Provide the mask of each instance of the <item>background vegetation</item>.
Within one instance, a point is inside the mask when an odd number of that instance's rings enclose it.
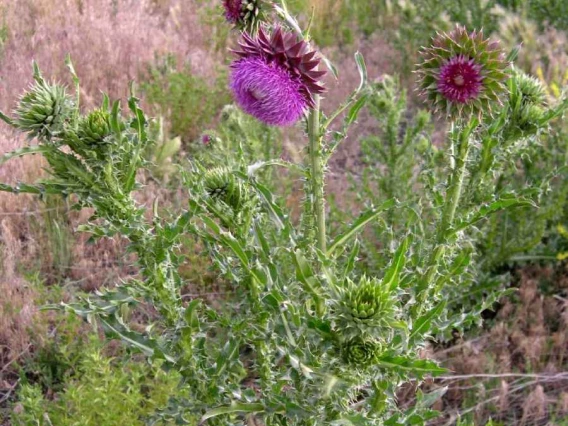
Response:
[[[298,159],[303,148],[298,142],[302,129],[280,131],[267,128],[235,110],[226,86],[225,67],[231,42],[214,1],[120,0],[105,2],[91,0],[0,0],[0,110],[10,111],[28,83],[32,58],[40,64],[44,73],[72,85],[64,65],[68,53],[82,79],[81,96],[86,108],[97,105],[102,87],[111,97],[125,99],[129,80],[135,80],[145,110],[159,118],[150,127],[157,144],[144,154],[154,165],[138,201],[150,207],[156,199],[163,210],[175,212],[186,201],[175,166],[195,157],[212,166],[228,152],[240,152],[240,159]],[[420,169],[437,170],[445,127],[427,114],[416,97],[413,70],[419,47],[428,43],[434,32],[448,30],[457,22],[499,37],[508,51],[521,44],[517,65],[543,83],[549,103],[559,98],[568,80],[568,7],[564,1],[421,0],[298,0],[289,2],[305,24],[313,13],[315,40],[340,71],[340,80],[328,79],[327,103],[335,107],[358,83],[358,72],[351,58],[356,50],[363,52],[374,89],[370,103],[331,162],[327,190],[333,197],[330,228],[354,219],[364,199],[378,205],[393,196],[408,206],[407,215],[387,218],[388,233],[381,222],[369,227],[361,240],[360,261],[369,272],[384,270],[387,260],[379,254],[412,222],[413,215],[434,213],[413,211],[423,194],[414,189],[436,179],[419,173]],[[495,215],[481,227],[475,269],[463,272],[480,278],[457,298],[453,308],[455,315],[477,305],[485,321],[481,329],[470,327],[476,318],[463,318],[462,327],[444,332],[424,349],[450,371],[425,385],[425,392],[448,387],[448,391],[431,404],[443,414],[431,424],[564,425],[568,414],[568,274],[565,261],[568,250],[568,187],[565,183],[568,154],[568,127],[562,120],[555,120],[550,131],[536,142],[514,148],[513,159],[499,173],[498,184],[520,193],[529,183],[539,189],[528,196],[540,206],[538,210],[528,207]],[[49,196],[39,199],[0,192],[0,420],[5,424],[40,425],[141,425],[166,406],[169,397],[176,394],[176,378],[156,365],[130,359],[115,342],[102,339],[92,328],[72,316],[38,310],[43,305],[71,300],[137,274],[132,257],[123,257],[124,242],[120,237],[91,241],[75,230],[90,217],[91,211],[72,211],[68,202]],[[227,301],[238,302],[240,293],[215,274],[202,246],[187,236],[183,242],[182,274],[187,284],[183,294],[189,299],[201,299],[214,308]],[[44,161],[38,157],[28,157],[0,165],[0,182],[33,181],[43,175]],[[277,190],[298,218],[298,180],[294,171],[275,170],[279,184]],[[0,153],[9,152],[25,142],[4,125],[0,129]],[[416,388],[410,382],[397,397],[401,407],[416,403]],[[495,289],[509,289],[507,294],[484,310],[478,301]],[[153,316],[150,309],[133,313],[133,325]]]

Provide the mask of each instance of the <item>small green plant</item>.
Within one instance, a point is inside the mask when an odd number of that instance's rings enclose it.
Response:
[[[154,107],[159,115],[163,116],[169,126],[167,130],[169,134],[175,137],[179,136],[187,147],[196,140],[201,129],[211,124],[221,109],[230,100],[225,88],[226,80],[222,73],[213,83],[209,83],[192,72],[190,64],[179,70],[175,58],[169,57],[164,58],[155,65],[149,68],[141,86],[143,92],[148,103]]]
[[[175,374],[164,372],[157,366],[131,361],[126,364],[119,358],[106,356],[102,345],[95,336],[85,342],[84,349],[76,354],[77,358],[73,360],[72,374],[66,373],[55,400],[46,398],[41,386],[32,384],[25,384],[20,388],[18,402],[11,419],[13,425],[59,425],[63,426],[81,424],[87,426],[110,425],[145,425],[144,419],[166,405],[168,397],[176,392],[177,378]]]

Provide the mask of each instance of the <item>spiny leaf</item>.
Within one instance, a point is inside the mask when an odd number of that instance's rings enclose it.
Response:
[[[380,367],[392,370],[395,370],[405,374],[410,373],[415,374],[420,377],[426,374],[430,374],[434,376],[442,374],[446,372],[446,369],[442,368],[432,361],[420,359],[414,359],[401,356],[392,356],[384,355],[378,358],[376,365]]]
[[[41,154],[46,153],[53,149],[52,147],[41,145],[34,145],[36,146],[24,147],[19,149],[5,154],[0,157],[0,166],[11,159],[27,155],[34,154]]]
[[[442,300],[439,304],[424,315],[416,320],[413,326],[412,331],[409,337],[412,339],[419,337],[426,333],[430,328],[432,320],[440,316],[444,310],[446,306],[447,302]]]
[[[335,251],[338,249],[344,249],[345,243],[356,234],[362,230],[367,224],[375,219],[385,211],[393,207],[396,203],[396,199],[390,199],[377,208],[371,208],[363,212],[347,231],[337,237],[330,246],[327,251],[327,256],[333,256]]]
[[[256,413],[264,411],[264,405],[257,403],[242,403],[234,402],[228,406],[220,407],[210,410],[203,415],[200,420],[200,425],[202,425],[209,419],[219,416],[228,414],[247,413]]]
[[[388,291],[393,291],[397,287],[399,279],[400,273],[405,264],[406,260],[406,253],[407,253],[410,241],[410,237],[408,235],[400,244],[394,255],[393,259],[384,276],[383,281],[384,285],[390,290]]]

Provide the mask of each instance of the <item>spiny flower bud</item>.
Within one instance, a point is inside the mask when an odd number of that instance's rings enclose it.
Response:
[[[341,350],[343,359],[346,363],[361,367],[366,367],[372,365],[380,354],[381,352],[381,345],[376,341],[369,339],[363,339],[358,336],[343,343]]]
[[[226,20],[238,28],[246,31],[250,33],[254,33],[258,30],[259,24],[264,18],[264,2],[261,0],[223,0],[223,6],[225,10],[225,16]]]
[[[443,33],[439,34],[434,39],[431,47],[422,49],[421,53],[424,60],[419,66],[416,72],[420,77],[419,85],[421,93],[425,99],[431,103],[436,112],[454,119],[459,118],[468,118],[485,114],[491,115],[491,108],[493,103],[500,103],[501,94],[505,91],[506,69],[508,65],[498,43],[484,38],[482,31],[469,33],[464,27],[458,26],[449,34]]]
[[[513,68],[511,74],[508,84],[509,86],[509,96],[506,109],[507,119],[503,134],[506,139],[515,139],[529,136],[535,134],[544,124],[542,120],[545,114],[546,108],[546,92],[539,80],[526,74],[517,68]]]
[[[109,112],[99,109],[93,111],[87,116],[81,119],[78,124],[77,135],[86,145],[95,146],[104,143],[105,139],[111,134],[110,121],[110,117]]]
[[[30,137],[49,138],[60,133],[63,129],[63,126],[69,115],[72,108],[72,101],[67,97],[65,88],[59,85],[47,83],[39,73],[37,68],[34,76],[35,82],[28,91],[21,96],[19,103],[15,111],[16,118],[15,125],[24,132],[28,133]]]
[[[207,193],[210,197],[227,205],[236,213],[240,212],[249,199],[249,194],[246,186],[240,179],[234,176],[230,169],[223,167],[219,167],[208,170],[205,174],[204,179],[204,186]]]
[[[364,333],[375,336],[390,328],[390,326],[394,319],[396,303],[390,291],[380,280],[363,277],[357,285],[348,279],[346,283],[346,288],[341,296],[336,310],[338,321],[338,329],[345,337],[352,337]]]
[[[243,32],[242,40],[239,44],[241,50],[233,52],[240,57],[231,66],[230,85],[235,97],[236,101],[243,110],[263,122],[270,125],[285,126],[292,125],[300,119],[305,110],[314,106],[314,95],[326,91],[319,80],[327,72],[316,70],[321,60],[316,56],[318,52],[310,50],[306,42],[298,39],[294,33],[284,31],[277,27],[270,35],[261,27],[256,37]]]

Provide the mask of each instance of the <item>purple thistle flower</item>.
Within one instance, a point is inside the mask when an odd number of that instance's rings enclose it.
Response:
[[[304,111],[314,106],[314,96],[326,91],[319,80],[326,72],[317,70],[320,60],[303,39],[299,41],[293,33],[283,32],[279,27],[269,35],[261,28],[255,37],[243,32],[243,38],[239,45],[241,50],[233,52],[240,57],[231,66],[230,86],[234,93],[236,101],[245,112],[270,125],[287,126],[293,124],[300,119]]]
[[[506,90],[505,81],[508,77],[507,68],[509,64],[505,59],[505,55],[498,42],[486,39],[481,31],[468,32],[463,26],[458,26],[449,33],[439,33],[433,40],[431,46],[420,50],[423,61],[418,68],[420,92],[426,100],[430,102],[434,111],[451,119],[468,119],[474,116],[492,115],[492,107],[496,104],[502,104],[502,98]]]
[[[463,104],[478,97],[482,89],[483,78],[481,72],[481,66],[475,63],[475,61],[462,55],[457,55],[449,60],[441,67],[438,82],[438,89],[449,101]]]
[[[242,0],[223,0],[223,4],[225,11],[225,16],[228,21],[233,24],[237,24],[241,18],[241,13],[243,8],[242,5]]]
[[[308,105],[301,92],[302,84],[299,80],[290,75],[287,70],[274,63],[268,63],[264,58],[245,58],[235,62],[232,66],[231,82],[230,84],[235,96],[236,101],[243,110],[266,124],[280,126],[290,126],[299,120]]]

